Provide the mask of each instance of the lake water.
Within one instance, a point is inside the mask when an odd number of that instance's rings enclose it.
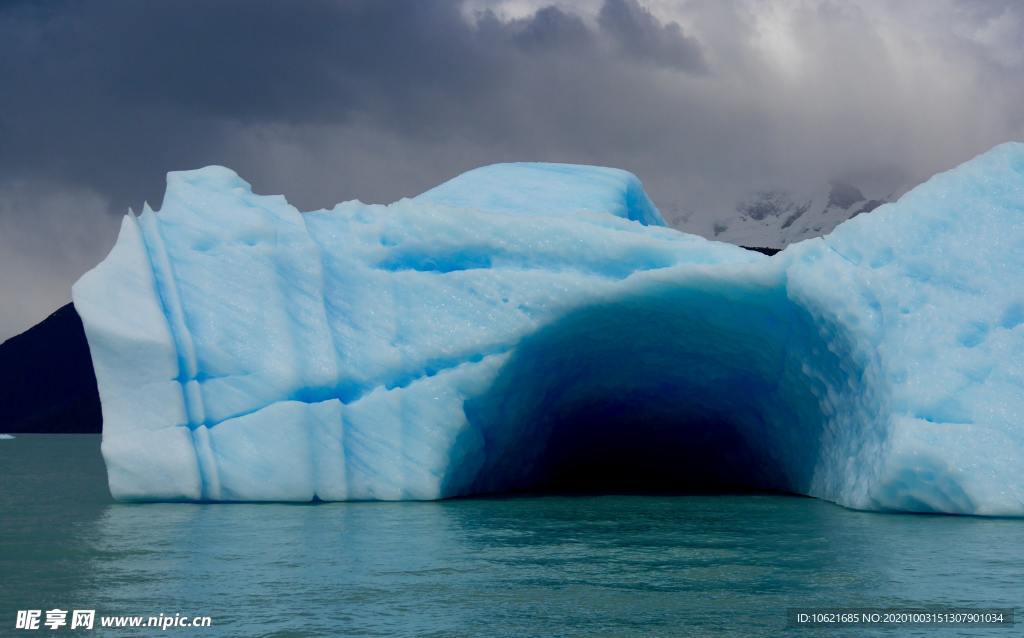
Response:
[[[35,435],[0,442],[0,635],[154,635],[125,629],[14,631],[17,609],[95,609],[98,615],[211,615],[212,628],[170,628],[155,635],[250,636],[816,636],[1021,635],[1021,624],[1011,628],[786,629],[786,608],[818,605],[868,607],[937,605],[1015,607],[1024,600],[1024,521],[940,516],[888,515],[856,512],[812,499],[780,496],[565,496],[476,499],[426,503],[349,503],[305,505],[114,504],[107,491],[97,435]]]

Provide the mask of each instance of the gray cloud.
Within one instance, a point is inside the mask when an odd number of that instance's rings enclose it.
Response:
[[[700,49],[673,25],[663,26],[631,0],[612,1],[597,33],[578,17],[550,7],[529,18],[506,23],[488,14],[473,25],[464,20],[456,2],[370,1],[288,3],[230,0],[219,2],[136,2],[15,4],[5,8],[0,24],[0,55],[14,63],[0,69],[0,78],[9,89],[0,113],[6,139],[0,162],[4,176],[39,176],[79,182],[112,194],[115,202],[158,196],[164,171],[208,162],[235,160],[222,150],[240,128],[256,125],[337,125],[353,122],[407,135],[413,143],[458,134],[513,136],[512,127],[522,125],[507,97],[531,103],[558,88],[560,78],[587,67],[591,74],[616,62],[609,39],[635,57],[684,69],[700,68]],[[558,71],[536,73],[555,57]]]
[[[716,215],[753,189],[813,187],[839,176],[892,189],[958,163],[1002,140],[1024,137],[1023,12],[1020,3],[937,0],[927,3],[756,2],[745,0],[597,0],[591,3],[547,0],[276,2],[257,0],[88,3],[54,0],[0,4],[0,217],[0,338],[9,336],[65,298],[71,282],[111,241],[110,230],[127,207],[161,200],[165,172],[216,163],[232,166],[264,193],[284,193],[302,209],[318,208],[345,199],[388,201],[416,193],[477,164],[511,160],[565,161],[619,166],[638,173],[662,208],[691,210],[694,230],[710,229]],[[61,236],[88,218],[70,241]]]
[[[54,183],[8,182],[0,193],[0,301],[3,311],[0,317],[0,340],[34,324],[67,301],[70,281],[93,266],[108,253],[116,235],[119,219],[110,214],[110,204],[103,196],[87,189],[68,188]]]
[[[703,71],[705,67],[701,49],[697,41],[685,35],[677,22],[663,24],[647,9],[633,0],[606,0],[598,16],[598,23],[604,32],[609,33],[625,54],[639,60],[681,70]]]

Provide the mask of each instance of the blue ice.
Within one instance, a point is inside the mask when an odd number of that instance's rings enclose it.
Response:
[[[244,180],[222,166],[169,174],[162,210],[125,216],[114,250],[74,286],[73,297],[89,341],[103,408],[103,448],[112,494],[121,500],[399,500],[535,489],[769,489],[805,494],[859,509],[1024,516],[1024,146],[1011,142],[931,179],[897,201],[842,224],[829,236],[797,243],[772,258],[667,228],[636,177],[617,169],[553,164],[499,164],[470,171],[417,197],[385,206],[349,201],[328,210],[301,213],[280,196],[256,195]]]

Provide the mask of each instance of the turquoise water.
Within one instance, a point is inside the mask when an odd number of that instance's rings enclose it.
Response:
[[[938,516],[886,515],[855,512],[812,499],[777,496],[618,496],[481,499],[426,503],[371,503],[296,505],[114,504],[107,493],[97,435],[24,436],[0,442],[0,635],[424,636],[848,636],[1021,635],[1020,624],[1013,628],[786,629],[786,607],[822,605],[882,607],[907,605],[1020,606],[1024,597],[1024,521]],[[127,629],[14,632],[16,609],[96,609],[98,614],[211,615],[214,627],[135,634]]]

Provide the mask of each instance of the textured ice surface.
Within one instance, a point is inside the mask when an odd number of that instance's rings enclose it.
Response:
[[[281,197],[255,195],[235,173],[219,167],[170,174],[162,210],[126,217],[111,255],[74,285],[74,301],[85,325],[103,404],[104,448],[112,494],[126,500],[289,500],[420,499],[529,488],[760,488],[789,490],[864,509],[1024,515],[1024,144],[1007,144],[933,179],[891,204],[841,225],[830,236],[799,243],[771,258],[666,228],[635,177],[619,170],[562,165],[512,164],[478,168],[416,198],[385,206],[348,202],[331,209],[301,214]]]
[[[542,163],[511,163],[484,166],[465,173],[417,197],[417,201],[431,202],[448,206],[522,215],[573,215],[584,211],[605,213],[640,222],[645,225],[666,225],[660,214],[648,197],[639,180],[632,174],[618,169],[575,165]]]

